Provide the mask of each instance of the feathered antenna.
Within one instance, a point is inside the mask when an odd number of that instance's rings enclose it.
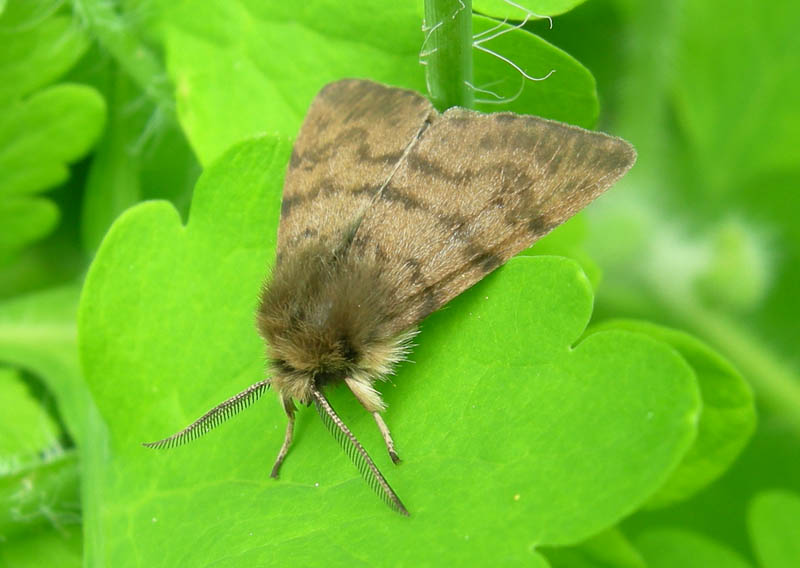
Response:
[[[266,379],[252,385],[246,389],[216,406],[187,427],[168,437],[155,442],[143,443],[144,446],[151,448],[171,448],[188,442],[204,434],[249,406],[259,398],[269,386],[270,380]]]
[[[336,413],[324,395],[316,387],[311,391],[318,412],[327,429],[337,440],[370,486],[390,508],[405,516],[410,516],[408,511],[383,476],[366,451]]]

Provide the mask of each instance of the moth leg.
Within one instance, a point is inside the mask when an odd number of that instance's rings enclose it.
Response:
[[[395,449],[394,443],[387,425],[378,411],[372,412],[372,413],[383,438],[387,448],[387,450],[394,464],[399,464],[401,460]]]
[[[372,388],[369,384],[350,378],[346,378],[345,382],[351,391],[367,411],[371,413],[380,431],[385,443],[388,452],[393,463],[397,464],[401,461],[396,451],[394,442],[387,426],[380,413],[381,411],[385,410],[385,405],[380,397],[379,393]]]
[[[296,408],[292,400],[289,398],[287,399],[283,399],[283,404],[288,420],[284,440],[273,466],[270,477],[278,479],[279,475],[279,470],[288,452],[290,446],[292,442]]]

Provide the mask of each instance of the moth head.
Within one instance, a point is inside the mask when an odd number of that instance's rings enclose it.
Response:
[[[337,342],[328,340],[316,334],[310,334],[301,341],[299,337],[275,338],[274,343],[270,345],[269,372],[272,378],[272,384],[281,394],[284,399],[294,398],[305,404],[312,402],[311,392],[315,389],[320,390],[330,383],[342,381],[347,377],[361,372],[351,345],[344,341]]]
[[[366,338],[362,335],[351,333],[349,326],[326,325],[317,327],[302,326],[298,329],[284,329],[279,333],[274,332],[267,338],[268,364],[272,386],[282,394],[284,399],[295,398],[305,405],[312,401],[311,393],[313,389],[324,390],[326,386],[346,380],[353,389],[353,383],[368,385],[392,372],[393,366],[406,358],[415,329],[390,336]]]

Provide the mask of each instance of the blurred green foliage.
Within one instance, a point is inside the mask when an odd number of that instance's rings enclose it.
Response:
[[[270,565],[289,558],[300,564],[490,563],[563,566],[800,566],[800,360],[797,355],[800,267],[800,151],[799,4],[783,1],[554,0],[474,1],[473,32],[508,32],[481,44],[502,57],[475,50],[475,86],[482,89],[478,109],[524,112],[605,130],[629,139],[640,153],[635,170],[596,204],[425,322],[412,358],[382,390],[393,407],[388,416],[406,461],[399,469],[377,460],[413,513],[410,519],[395,517],[372,497],[310,412],[301,412],[297,444],[280,483],[266,477],[285,422],[272,398],[197,444],[158,456],[137,446],[190,420],[262,375],[262,348],[251,324],[258,289],[271,261],[282,177],[291,141],[315,92],[331,79],[359,76],[426,92],[421,2],[221,0],[5,0],[0,6],[0,564],[9,566]],[[330,398],[375,456],[381,440],[350,397],[334,391]]]

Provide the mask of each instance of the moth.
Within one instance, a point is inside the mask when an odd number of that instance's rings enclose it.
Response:
[[[326,85],[313,101],[294,145],[284,183],[275,264],[262,290],[256,325],[267,346],[268,377],[225,401],[179,432],[145,446],[158,448],[178,445],[205,433],[257,400],[271,386],[276,390],[288,419],[284,440],[270,474],[276,478],[292,442],[297,402],[315,406],[325,425],[383,501],[400,514],[409,513],[357,439],[332,408],[323,392],[343,382],[376,422],[393,463],[400,462],[391,434],[381,414],[387,409],[374,385],[388,376],[409,351],[409,343],[424,318],[578,212],[624,175],[637,159],[633,147],[624,140],[550,120],[506,112],[487,114],[456,107],[439,114],[427,99],[416,92],[350,78]]]

